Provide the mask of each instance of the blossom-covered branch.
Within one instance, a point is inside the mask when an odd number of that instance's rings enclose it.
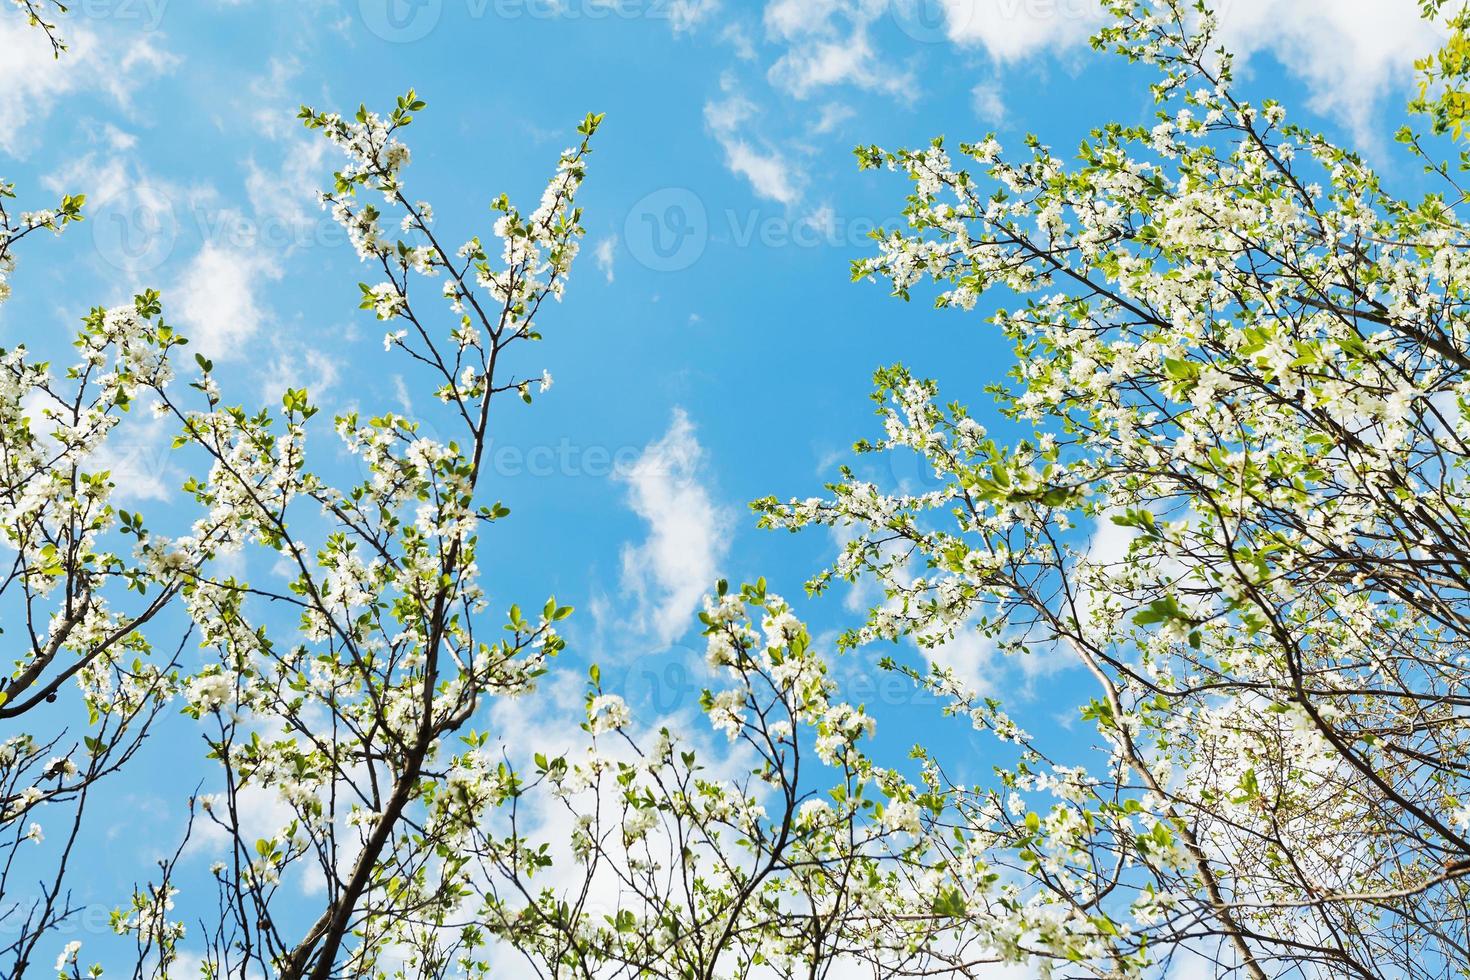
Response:
[[[57,24],[47,18],[60,14],[65,14],[69,8],[60,0],[11,0],[12,4],[25,16],[29,25],[42,31],[46,36],[52,48],[53,56],[59,58],[62,52],[67,49],[67,45],[59,33]]]
[[[487,698],[526,695],[563,644],[553,625],[572,611],[552,600],[530,618],[513,605],[500,625],[487,622],[489,603],[479,584],[482,536],[510,511],[481,497],[492,405],[509,392],[530,403],[533,383],[508,374],[507,351],[539,337],[537,318],[545,301],[561,295],[582,231],[574,199],[600,117],[588,116],[579,129],[581,144],[565,152],[539,205],[529,215],[498,199],[500,254],[493,260],[477,238],[456,249],[442,245],[428,205],[405,196],[402,176],[410,154],[397,136],[424,104],[410,91],[386,118],[361,109],[352,120],[304,109],[302,119],[348,153],[348,161],[322,202],[345,227],[362,260],[382,272],[380,284],[362,284],[363,306],[392,326],[384,345],[416,362],[458,424],[455,434],[441,441],[421,434],[419,422],[398,415],[338,417],[334,428],[368,475],[358,484],[339,489],[308,469],[307,434],[315,409],[304,390],[286,391],[281,418],[225,406],[205,359],[197,410],[160,395],[183,427],[181,441],[205,452],[212,469],[189,488],[230,547],[267,547],[291,570],[287,589],[218,578],[192,581],[184,595],[204,642],[220,659],[188,682],[188,711],[210,723],[210,755],[221,765],[222,786],[200,801],[204,819],[231,840],[229,859],[216,866],[223,915],[206,958],[218,976],[262,969],[284,977],[322,978],[374,972],[386,951],[411,942],[420,926],[450,913],[466,886],[466,861],[451,846],[459,827],[473,822],[481,800],[458,793],[451,745],[478,716]],[[326,883],[317,914],[288,913],[283,883],[309,873]],[[278,799],[293,816],[260,836],[245,821],[250,800],[262,795]],[[300,642],[279,642],[265,609],[296,609]],[[156,968],[166,973],[179,932],[170,924],[157,949]],[[370,193],[398,212],[398,238],[392,238]],[[138,915],[139,929],[167,918]]]
[[[1392,197],[1360,157],[1288,122],[1282,105],[1239,98],[1207,5],[1111,3],[1116,22],[1096,42],[1159,70],[1157,126],[1096,128],[1071,166],[1035,139],[1014,159],[992,138],[959,147],[960,163],[941,142],[917,151],[860,150],[864,166],[901,169],[914,181],[906,230],[879,235],[879,256],[855,264],[856,279],[884,276],[905,299],[926,280],[940,284],[939,306],[969,311],[987,298],[1008,304],[990,317],[1016,345],[1015,384],[995,389],[1006,417],[1036,434],[1004,446],[960,405],[939,403],[937,386],[896,367],[877,374],[885,434],[866,451],[920,454],[941,485],[919,496],[887,492],[850,474],[826,499],[757,505],[771,526],[836,525],[852,538],[837,566],[812,584],[873,576],[887,596],[849,643],[910,636],[929,648],[973,628],[1014,654],[1037,648],[1065,651],[1095,684],[1096,698],[1082,710],[1110,750],[1078,779],[1078,804],[1006,830],[996,794],[1072,780],[1033,750],[991,790],[951,787],[1003,845],[1029,855],[1034,901],[1083,913],[1146,961],[1219,943],[1219,968],[1257,977],[1288,975],[1443,977],[1469,960],[1463,913],[1470,860],[1470,801],[1463,716],[1467,701],[1467,441],[1470,431],[1466,231],[1453,210],[1465,201],[1456,177],[1405,130],[1400,141],[1444,181],[1443,192],[1413,203]],[[942,670],[925,679],[990,729],[993,710]],[[1081,532],[1088,526],[1121,527],[1126,546],[1099,550]],[[1076,959],[1078,937],[1058,935],[1047,956]]]

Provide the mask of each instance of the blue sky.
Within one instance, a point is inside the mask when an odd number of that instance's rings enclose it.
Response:
[[[1147,74],[1088,51],[1089,0],[391,0],[79,0],[63,25],[73,49],[59,64],[14,15],[0,22],[0,172],[37,206],[58,191],[88,193],[90,221],[58,240],[28,241],[0,322],[0,343],[61,352],[74,323],[90,306],[119,304],[143,285],[161,289],[172,320],[217,362],[228,400],[275,405],[284,386],[307,386],[326,413],[412,409],[434,422],[427,390],[382,351],[382,327],[356,308],[363,268],[313,198],[338,158],[293,118],[301,102],[325,109],[384,107],[411,85],[430,104],[409,132],[411,195],[431,202],[450,241],[489,232],[488,201],[501,192],[532,202],[586,111],[606,112],[582,199],[589,233],[564,304],[541,319],[547,340],[515,366],[522,376],[551,370],[556,386],[531,409],[503,412],[495,436],[493,493],[514,508],[487,577],[506,604],[554,594],[580,609],[568,632],[574,662],[595,659],[662,710],[693,707],[680,678],[698,596],[720,575],[739,581],[762,575],[792,600],[835,547],[828,537],[758,532],[744,505],[754,497],[818,494],[857,438],[873,435],[870,373],[900,359],[985,415],[983,385],[1003,378],[1011,357],[980,319],[889,299],[881,285],[849,283],[848,262],[867,253],[866,231],[896,222],[907,186],[897,175],[857,172],[850,149],[861,142],[894,147],[996,131],[1012,147],[1027,130],[1064,149],[1105,119],[1148,122]],[[1434,46],[1410,0],[1231,0],[1224,9],[1230,42],[1247,54],[1245,87],[1277,95],[1340,138],[1359,142],[1392,180],[1412,180],[1412,169],[1387,151],[1415,58]],[[184,718],[112,795],[122,816],[102,832],[133,843],[79,887],[87,899],[111,904],[179,829],[160,796],[187,792],[205,772]],[[141,421],[128,427],[113,465],[124,505],[161,514],[183,475],[163,429]],[[1005,670],[971,642],[946,655],[1044,720],[1068,707],[1039,694],[1048,664]],[[913,705],[855,657],[844,668],[902,731]],[[841,594],[798,606],[820,632],[851,626],[859,613]],[[893,485],[925,479],[901,460],[871,475]]]

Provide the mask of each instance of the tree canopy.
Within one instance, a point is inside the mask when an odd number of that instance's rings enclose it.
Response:
[[[880,230],[852,277],[987,323],[1014,344],[1014,368],[984,410],[899,364],[876,371],[877,429],[857,453],[918,457],[933,482],[922,492],[875,484],[852,468],[818,495],[756,500],[754,519],[769,529],[833,529],[842,550],[805,588],[815,597],[843,581],[877,586],[875,603],[829,650],[770,583],[712,583],[702,615],[708,685],[699,702],[714,739],[637,715],[596,666],[588,671],[578,753],[498,749],[490,709],[509,702],[558,711],[537,689],[557,665],[570,608],[551,596],[488,596],[480,582],[512,503],[490,498],[481,477],[497,414],[551,385],[523,369],[522,351],[551,329],[584,231],[578,198],[603,117],[586,115],[532,211],[496,197],[492,228],[460,245],[444,239],[431,206],[409,192],[407,130],[427,105],[411,90],[386,113],[301,110],[300,121],[341,154],[323,201],[368,270],[360,305],[385,326],[384,346],[454,420],[430,432],[406,412],[321,418],[307,390],[287,389],[278,408],[230,404],[208,357],[191,358],[157,291],[85,317],[74,363],[59,372],[21,348],[0,352],[0,506],[10,568],[0,585],[16,666],[0,687],[0,892],[11,976],[34,975],[86,976],[493,977],[983,976],[1002,963],[1057,977],[1163,977],[1177,956],[1206,957],[1219,977],[1439,978],[1469,975],[1470,761],[1470,233],[1460,219],[1466,159],[1443,160],[1443,141],[1406,126],[1396,144],[1436,185],[1416,198],[1397,195],[1361,155],[1294,121],[1279,101],[1246,99],[1205,0],[1111,0],[1094,48],[1140,65],[1158,109],[1154,126],[1101,123],[1067,156],[1033,138],[1009,151],[994,137],[908,149],[858,148],[858,165],[908,180],[903,226]],[[179,874],[186,841],[112,915],[130,962],[100,961],[63,936],[89,791],[122,767],[140,765],[158,718],[182,711],[205,733],[207,777],[187,806],[191,833],[228,841],[206,889]],[[972,690],[941,654],[957,636],[976,635],[1007,656],[1055,655],[1079,665],[1091,691],[1075,706],[1092,744],[1066,756],[1017,722],[998,693]],[[169,537],[115,504],[96,450],[145,394],[189,464],[190,533]],[[845,659],[868,656],[940,701],[929,738],[900,759],[876,711],[838,696]],[[1420,64],[1429,129],[1460,136],[1468,59],[1462,12],[1442,52]],[[42,212],[0,212],[0,300],[24,239],[83,220],[80,194]],[[220,571],[242,548],[268,554],[290,574],[256,583]],[[49,834],[54,862],[37,887],[10,872],[16,853]],[[969,725],[995,742],[986,776],[941,733]],[[317,466],[334,434],[363,476],[345,484]],[[20,0],[21,14],[65,50],[45,6]],[[881,651],[900,639],[935,653],[931,667]],[[176,606],[192,625],[165,640],[160,611]],[[263,799],[280,818],[263,830],[251,815]]]

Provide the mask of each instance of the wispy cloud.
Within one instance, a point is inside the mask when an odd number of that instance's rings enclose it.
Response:
[[[804,177],[799,169],[781,150],[769,145],[758,145],[744,132],[756,113],[756,106],[738,90],[734,81],[728,76],[721,81],[725,97],[705,104],[705,119],[710,129],[723,148],[728,168],[734,173],[747,179],[759,196],[787,205],[793,204],[800,200]]]
[[[84,93],[105,95],[124,111],[130,111],[135,92],[146,82],[172,70],[179,59],[159,46],[156,33],[124,39],[104,39],[95,31],[79,23],[68,24],[67,38],[70,49],[64,58],[56,60],[43,33],[28,26],[24,17],[8,16],[0,19],[0,144],[0,151],[20,157],[40,142],[40,123],[47,119],[61,99]]]
[[[195,349],[211,357],[223,360],[237,359],[245,355],[247,343],[257,335],[267,318],[267,307],[261,295],[265,282],[281,278],[281,271],[272,258],[210,242],[204,245],[188,264],[176,286],[169,291],[178,318]]]
[[[616,234],[605,237],[598,241],[594,248],[594,257],[598,268],[604,275],[607,283],[612,284],[615,279],[615,265],[616,251],[619,240]]]
[[[869,30],[871,24],[886,11],[886,3],[869,0],[772,0],[765,9],[765,22],[770,38],[787,46],[784,54],[770,67],[769,78],[775,86],[801,99],[822,88],[848,84],[862,89],[906,97],[915,91],[915,80],[908,71],[897,67],[897,60],[883,57],[874,47]]]
[[[689,629],[702,596],[712,588],[729,547],[732,516],[715,502],[709,489],[702,482],[704,449],[698,441],[694,425],[682,408],[676,408],[669,430],[657,441],[649,445],[635,462],[617,476],[628,488],[628,505],[648,524],[648,535],[642,543],[625,545],[622,554],[622,586],[636,598],[640,625],[665,646]]]

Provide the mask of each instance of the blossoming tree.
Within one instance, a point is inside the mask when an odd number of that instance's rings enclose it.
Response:
[[[0,351],[0,536],[6,556],[0,582],[0,608],[13,666],[0,687],[0,846],[0,920],[6,924],[0,952],[13,976],[25,975],[40,940],[80,911],[70,898],[68,876],[90,792],[98,781],[133,759],[169,701],[184,637],[174,637],[170,657],[155,657],[142,629],[177,597],[192,567],[187,557],[151,546],[142,516],[114,507],[108,462],[109,437],[146,391],[163,389],[174,375],[167,352],[182,341],[157,316],[157,296],[147,293],[134,307],[90,312],[76,338],[77,360],[59,375],[21,346]],[[41,229],[59,233],[82,218],[84,196],[65,196],[52,208],[16,213],[8,206],[17,196],[12,184],[0,180],[0,303],[8,298],[17,250]],[[42,845],[48,828],[55,837],[44,845],[48,867],[38,887],[23,879],[34,869],[20,851]],[[205,527],[200,538],[207,546],[213,531]]]
[[[1470,788],[1465,767],[1467,684],[1465,485],[1469,420],[1465,229],[1452,209],[1464,199],[1455,174],[1409,129],[1399,140],[1443,186],[1417,202],[1393,197],[1359,156],[1288,122],[1281,105],[1241,98],[1206,4],[1111,2],[1115,22],[1095,42],[1158,69],[1159,123],[1151,129],[1110,124],[1092,132],[1071,165],[1034,140],[1015,158],[993,140],[896,152],[860,150],[863,166],[899,168],[913,180],[907,228],[881,237],[879,256],[855,264],[857,279],[885,277],[905,299],[926,280],[940,284],[939,307],[965,311],[1001,294],[992,322],[1016,343],[1015,383],[997,390],[1005,416],[1035,436],[1004,446],[958,403],[940,403],[937,386],[898,367],[877,374],[885,431],[868,451],[920,453],[941,486],[921,495],[893,494],[850,476],[823,499],[758,505],[770,526],[841,526],[853,538],[834,569],[813,584],[871,576],[887,596],[850,642],[909,637],[928,647],[975,628],[1007,652],[1058,648],[1090,675],[1097,695],[1083,707],[1107,751],[1080,770],[1049,762],[1043,748],[939,668],[924,678],[978,725],[1017,745],[1018,761],[991,786],[947,785],[945,797],[1002,881],[1025,882],[1025,906],[1046,910],[1054,925],[1026,922],[1025,946],[1086,971],[1127,973],[1186,948],[1213,957],[1223,974],[1442,978],[1466,971],[1465,877],[1470,871]],[[1078,531],[1097,523],[1127,529],[1126,549],[1095,549]],[[967,916],[991,893],[971,868],[955,878]],[[1026,802],[1040,790],[1058,797],[1048,810]]]
[[[362,286],[362,306],[390,325],[384,347],[416,362],[456,421],[452,439],[428,439],[410,418],[341,416],[334,426],[367,475],[360,484],[338,489],[309,470],[305,430],[316,411],[303,390],[287,391],[282,418],[224,406],[205,359],[194,410],[159,386],[155,397],[181,423],[181,439],[213,460],[208,476],[188,485],[204,510],[193,537],[151,545],[201,565],[222,550],[252,544],[278,554],[295,573],[286,589],[194,575],[183,595],[205,646],[221,659],[184,683],[185,711],[210,725],[209,754],[222,767],[223,791],[198,798],[199,819],[230,841],[229,857],[213,866],[222,914],[203,938],[205,967],[214,976],[492,975],[493,965],[512,955],[553,973],[703,976],[724,975],[736,964],[827,962],[838,956],[915,958],[923,947],[901,919],[883,924],[884,945],[854,945],[841,920],[863,906],[876,924],[883,897],[899,895],[900,865],[918,827],[918,793],[896,773],[874,768],[855,747],[874,727],[862,709],[834,701],[825,663],[787,606],[760,585],[717,597],[706,616],[714,665],[737,681],[705,703],[713,724],[751,751],[758,773],[748,780],[708,779],[690,746],[666,732],[631,731],[627,704],[591,674],[584,755],[514,759],[483,725],[487,701],[529,696],[563,644],[555,628],[572,610],[549,598],[534,617],[511,605],[503,624],[493,624],[478,580],[481,537],[510,511],[479,496],[493,403],[533,399],[551,380],[510,373],[515,350],[536,338],[544,302],[560,296],[582,232],[574,197],[600,116],[587,116],[537,208],[527,216],[501,197],[493,253],[476,238],[451,251],[433,228],[431,207],[406,196],[402,173],[411,155],[398,136],[424,104],[410,91],[386,118],[361,110],[354,120],[303,109],[303,119],[349,155],[324,202],[383,281]],[[176,969],[194,892],[179,906],[174,861],[165,861],[160,878],[139,889],[116,925],[136,937],[141,970],[161,977]],[[543,797],[570,813],[575,830],[563,855],[521,825],[520,806]],[[837,775],[834,809],[804,784],[803,745]],[[299,609],[298,645],[273,641],[272,604]],[[290,815],[263,831],[250,815],[263,799],[279,802]],[[541,885],[559,855],[569,862],[573,892]],[[325,883],[321,907],[307,915],[291,885]],[[397,213],[397,235],[385,231],[383,213],[358,192],[380,194]],[[308,544],[304,509],[325,519]],[[878,806],[863,794],[876,786],[890,801]],[[844,883],[862,861],[864,887]],[[810,913],[795,915],[786,904],[805,899]]]
[[[424,105],[411,91],[386,115],[301,113],[348,157],[324,201],[378,281],[361,285],[362,307],[387,324],[387,353],[410,361],[453,420],[433,436],[407,416],[338,417],[334,427],[364,475],[344,484],[317,468],[318,411],[305,390],[288,390],[278,411],[229,406],[205,357],[187,398],[169,384],[180,346],[156,294],[88,317],[64,388],[21,352],[3,354],[4,526],[17,559],[3,586],[27,612],[28,643],[0,701],[0,716],[52,723],[42,706],[73,680],[93,724],[80,748],[39,733],[12,737],[0,752],[0,823],[14,852],[40,803],[70,802],[79,821],[88,785],[128,761],[171,696],[207,732],[211,791],[190,801],[193,829],[226,841],[211,896],[184,884],[177,853],[113,920],[136,944],[135,976],[177,976],[189,951],[209,977],[495,976],[531,970],[545,977],[982,976],[992,963],[1063,977],[1161,976],[1179,954],[1208,957],[1218,975],[1436,978],[1467,974],[1470,787],[1467,783],[1470,392],[1470,268],[1457,173],[1408,129],[1399,140],[1444,188],[1415,202],[1392,196],[1361,158],[1240,94],[1205,2],[1108,0],[1113,20],[1095,42],[1156,71],[1157,126],[1101,126],[1068,163],[1034,139],[1015,157],[995,141],[858,153],[862,166],[903,171],[912,181],[906,228],[883,233],[854,278],[887,280],[901,298],[933,287],[942,309],[979,310],[1016,345],[1015,382],[997,389],[1003,415],[1030,436],[1005,445],[964,407],[899,365],[876,374],[883,434],[860,451],[922,456],[937,488],[918,494],[845,475],[824,497],[754,505],[768,527],[840,527],[848,544],[812,592],[841,579],[878,583],[884,597],[842,641],[850,649],[906,638],[935,653],[932,668],[883,660],[944,700],[946,716],[995,737],[994,778],[960,779],[975,767],[934,741],[899,763],[879,764],[874,716],[837,696],[836,664],[767,583],[716,588],[702,615],[711,687],[700,701],[716,740],[644,723],[592,668],[576,750],[509,747],[488,725],[491,704],[533,697],[564,644],[557,627],[572,611],[552,599],[494,614],[479,573],[506,508],[482,479],[494,407],[533,401],[551,377],[522,363],[567,279],[582,230],[575,198],[601,117],[590,115],[530,214],[499,198],[493,245],[443,243],[429,207],[406,193],[403,132]],[[107,478],[88,469],[118,414],[146,395],[205,466],[185,487],[200,508],[190,533],[169,539],[107,505]],[[1092,686],[1076,709],[1096,730],[1096,751],[1059,751],[943,665],[945,644],[975,630],[1004,654],[1055,651]],[[177,597],[211,663],[187,674],[153,654],[141,629]],[[30,903],[16,974],[68,911],[59,873]],[[78,220],[80,198],[0,222],[0,275],[21,237]],[[287,570],[284,586],[221,575],[216,557],[260,548]],[[56,965],[62,976],[100,975],[70,943]],[[136,544],[125,558],[103,544],[122,533]]]
[[[531,402],[534,381],[510,375],[505,352],[537,338],[537,317],[546,299],[559,297],[582,231],[574,199],[598,116],[580,126],[581,145],[565,153],[538,208],[525,216],[502,197],[494,233],[503,246],[493,260],[477,238],[456,250],[440,244],[429,206],[405,197],[401,176],[410,154],[396,136],[423,105],[411,91],[386,119],[363,110],[352,120],[303,109],[303,119],[350,155],[325,203],[347,230],[361,258],[381,271],[383,282],[362,288],[363,308],[407,329],[390,331],[384,344],[424,366],[460,428],[447,442],[426,438],[413,420],[393,415],[338,418],[336,429],[369,475],[359,484],[340,490],[313,474],[307,464],[306,426],[316,412],[304,390],[287,391],[280,419],[224,405],[205,360],[198,408],[157,393],[182,426],[182,441],[204,450],[213,465],[188,487],[207,513],[196,530],[228,522],[234,543],[253,542],[280,554],[295,573],[286,589],[199,577],[185,591],[185,602],[220,661],[188,682],[187,712],[211,722],[210,751],[226,775],[222,794],[199,801],[204,817],[233,841],[229,859],[216,866],[223,914],[205,960],[218,976],[267,971],[294,978],[373,974],[388,951],[435,927],[454,909],[468,871],[456,841],[484,804],[479,790],[467,793],[463,771],[478,764],[473,750],[459,757],[448,743],[467,731],[487,697],[527,692],[561,646],[554,624],[572,611],[551,599],[531,618],[511,605],[503,634],[486,622],[489,606],[478,585],[480,536],[510,511],[478,499],[493,402],[512,395]],[[178,934],[165,915],[174,887],[166,879],[139,893],[126,922],[167,971]],[[278,912],[281,884],[301,864],[325,880],[325,898],[318,915],[301,919]],[[259,791],[282,798],[292,818],[260,837],[245,828],[241,800]],[[256,618],[262,598],[299,610],[301,644],[280,645]],[[383,227],[380,209],[357,192],[378,194],[402,215],[397,241]],[[307,538],[306,507],[325,519],[319,540]],[[425,300],[417,283],[431,281],[435,292]]]

